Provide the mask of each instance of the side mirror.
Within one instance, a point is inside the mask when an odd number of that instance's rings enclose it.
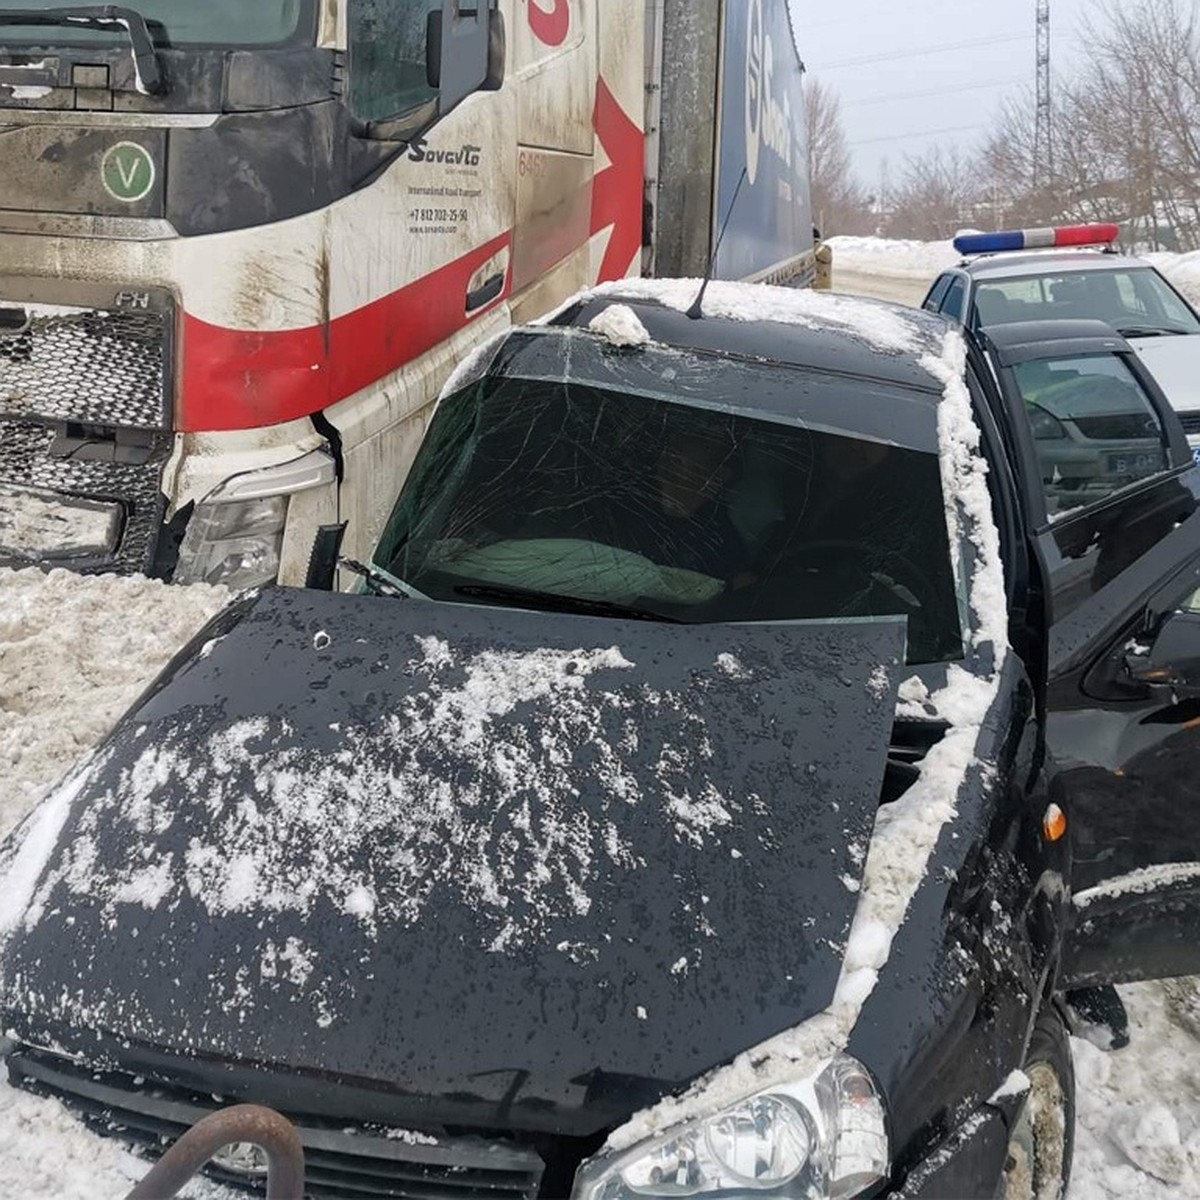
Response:
[[[1200,613],[1179,611],[1167,617],[1149,647],[1140,646],[1126,653],[1125,670],[1130,679],[1145,686],[1168,689],[1181,699],[1200,697]]]
[[[503,21],[500,13],[492,9],[490,0],[474,0],[474,7],[466,10],[464,0],[444,0],[442,10],[428,13],[426,34],[426,72],[428,85],[439,92],[438,115],[443,116],[476,91],[498,89],[503,84],[506,43]]]
[[[334,591],[340,551],[348,523],[344,522],[339,524],[321,526],[315,536],[304,586],[310,589],[329,591]]]

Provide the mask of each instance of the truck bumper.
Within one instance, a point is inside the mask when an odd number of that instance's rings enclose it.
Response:
[[[1008,1128],[1003,1113],[986,1105],[976,1112],[929,1154],[908,1176],[903,1186],[889,1194],[892,1200],[993,1200],[999,1193],[1009,1140]]]

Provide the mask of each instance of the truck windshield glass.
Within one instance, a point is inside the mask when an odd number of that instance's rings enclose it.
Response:
[[[267,46],[303,40],[311,42],[315,35],[315,0],[137,0],[129,5],[145,19],[157,46],[164,48],[187,45],[242,46]],[[120,45],[125,35],[123,29],[111,34],[101,30],[62,28],[40,25],[36,26],[0,26],[0,45]],[[51,11],[74,6],[65,0],[2,0],[0,11],[27,10]]]
[[[856,437],[685,405],[588,385],[489,376],[441,403],[376,555],[377,564],[431,599],[553,609],[625,609],[670,622],[755,621],[901,615],[908,617],[910,662],[959,659],[963,647],[937,455]]]
[[[1166,282],[1151,268],[1133,268],[1126,270],[1091,270],[982,281],[977,285],[975,305],[978,323],[983,327],[1026,321],[1084,319],[1104,321],[1126,336],[1200,333],[1200,320]]]

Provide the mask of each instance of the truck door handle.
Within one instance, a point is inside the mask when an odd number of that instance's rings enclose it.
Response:
[[[467,314],[477,311],[498,297],[503,290],[505,278],[505,271],[500,271],[485,280],[482,284],[467,292],[466,299],[466,310]]]

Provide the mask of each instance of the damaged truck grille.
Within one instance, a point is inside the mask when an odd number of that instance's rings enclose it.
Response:
[[[172,448],[173,303],[167,292],[122,292],[93,285],[56,283],[50,296],[43,287],[0,282],[0,562],[69,566],[84,571],[148,571],[152,566],[165,507],[161,484],[162,470]],[[38,299],[15,301],[4,297],[35,291]],[[73,303],[57,303],[68,295]]]
[[[305,1151],[306,1197],[391,1197],[406,1200],[532,1200],[537,1196],[544,1170],[543,1160],[531,1148],[470,1137],[434,1139],[416,1135],[320,1126],[294,1117]],[[114,1135],[151,1155],[161,1154],[175,1139],[214,1109],[189,1091],[148,1084],[119,1073],[97,1074],[35,1051],[10,1055],[8,1063],[12,1081],[39,1093],[58,1097],[101,1133]],[[206,1171],[221,1182],[262,1190],[266,1177],[222,1162],[219,1154]]]

